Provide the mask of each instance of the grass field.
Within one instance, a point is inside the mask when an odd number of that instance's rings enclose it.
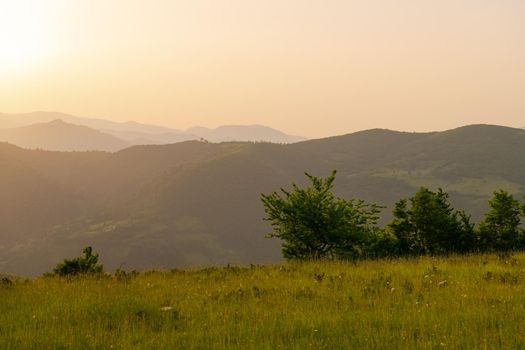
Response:
[[[0,286],[0,349],[231,349],[346,349],[350,348],[367,349],[512,349],[525,348],[525,254],[520,253],[509,257],[499,257],[495,255],[475,255],[463,257],[435,258],[428,257],[406,260],[367,261],[356,263],[312,262],[269,266],[231,267],[142,273],[138,276],[110,276],[77,278],[71,280],[56,278],[20,279],[11,284],[5,280]]]

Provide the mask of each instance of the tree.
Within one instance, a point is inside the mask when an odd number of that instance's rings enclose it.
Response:
[[[474,226],[470,222],[470,217],[462,211],[456,211],[450,206],[448,194],[439,188],[436,193],[426,188],[422,187],[411,199],[402,199],[396,203],[393,212],[394,218],[388,226],[398,241],[399,253],[415,255],[424,254],[440,254],[452,252],[465,252],[473,249],[475,242]]]
[[[335,197],[332,190],[336,172],[335,169],[331,175],[325,178],[319,178],[305,173],[311,182],[311,186],[306,188],[300,188],[294,183],[290,192],[281,188],[281,193],[274,192],[267,195],[262,194],[261,199],[265,208],[266,220],[270,221],[273,227],[273,232],[268,234],[267,237],[276,237],[283,241],[282,251],[285,258],[290,259],[350,258],[355,258],[361,255],[368,235],[378,230],[377,225],[379,206],[372,204],[366,204],[360,200],[347,200]]]
[[[393,212],[393,221],[388,225],[398,242],[398,252],[401,254],[407,254],[418,255],[426,253],[426,243],[424,242],[423,237],[418,230],[415,225],[412,218],[412,213],[408,206],[408,199],[400,199],[395,205]]]
[[[84,256],[77,257],[71,260],[65,259],[63,263],[57,265],[53,270],[53,275],[64,276],[71,276],[83,274],[97,274],[103,272],[103,266],[100,264],[98,264],[98,260],[99,254],[92,252],[92,247],[89,246],[83,249]]]
[[[500,250],[504,251],[521,248],[523,245],[523,234],[520,230],[520,219],[521,211],[525,209],[520,207],[519,202],[510,194],[503,190],[493,192],[493,196],[489,201],[489,210],[485,215],[484,219],[479,226],[479,232],[481,244],[485,249],[492,250]]]

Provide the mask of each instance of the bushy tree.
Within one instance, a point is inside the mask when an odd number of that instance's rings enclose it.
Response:
[[[372,230],[368,236],[367,234],[366,240],[363,245],[363,250],[362,254],[363,258],[379,258],[392,257],[399,256],[399,249],[398,245],[399,243],[397,239],[390,231],[381,229],[379,230]]]
[[[397,246],[400,254],[410,254],[414,255],[425,254],[441,254],[451,252],[465,252],[473,249],[475,242],[474,226],[470,222],[470,217],[462,211],[456,211],[450,206],[448,194],[441,189],[435,192],[423,187],[411,198],[398,201],[393,210],[393,220],[388,226],[397,239]]]
[[[290,259],[355,258],[363,254],[365,244],[370,235],[378,231],[377,223],[380,207],[373,204],[367,204],[360,200],[347,200],[335,197],[332,190],[336,172],[335,169],[331,175],[325,178],[319,178],[305,173],[311,182],[311,187],[301,188],[293,183],[291,192],[281,189],[281,193],[274,192],[267,195],[262,194],[261,198],[267,215],[265,219],[271,222],[274,231],[266,237],[276,237],[283,241],[282,251],[285,258]]]
[[[83,251],[84,255],[70,260],[66,258],[63,263],[57,265],[53,270],[53,275],[64,276],[71,276],[83,274],[95,274],[103,272],[103,267],[98,261],[99,254],[93,254],[92,247],[88,246]]]
[[[504,251],[521,248],[523,247],[523,233],[520,229],[520,214],[525,208],[520,208],[519,202],[510,194],[503,190],[493,192],[493,196],[489,202],[489,210],[485,215],[484,220],[480,223],[479,228],[480,243],[484,249],[491,250],[500,250]]]

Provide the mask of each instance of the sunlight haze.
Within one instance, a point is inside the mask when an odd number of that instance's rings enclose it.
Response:
[[[149,1],[127,0],[102,1],[28,0],[0,0],[0,113],[18,113],[45,110],[120,121],[132,120],[183,129],[198,125],[210,127],[226,124],[263,124],[294,134],[313,137],[341,134],[369,128],[386,128],[411,131],[442,130],[468,124],[485,123],[525,127],[525,2],[515,0],[371,1],[239,0]]]

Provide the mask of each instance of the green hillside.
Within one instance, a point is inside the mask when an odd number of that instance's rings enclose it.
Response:
[[[477,221],[486,209],[486,202],[493,190],[504,188],[517,195],[525,193],[525,130],[496,126],[474,125],[443,132],[427,133],[407,133],[384,130],[374,130],[288,145],[261,143],[210,143],[193,141],[161,146],[137,146],[116,153],[80,152],[65,153],[22,150],[6,144],[0,145],[0,192],[4,200],[0,208],[1,226],[0,271],[19,274],[37,274],[48,270],[64,257],[74,255],[82,246],[91,245],[103,256],[107,267],[145,268],[237,263],[257,263],[279,261],[280,255],[279,242],[263,238],[270,228],[262,221],[263,209],[259,199],[260,193],[290,186],[291,182],[304,183],[303,171],[325,176],[334,168],[338,170],[335,190],[339,196],[360,198],[387,206],[383,213],[382,224],[388,220],[393,203],[400,198],[412,195],[419,186],[442,187],[450,193],[453,204],[472,214]]]

